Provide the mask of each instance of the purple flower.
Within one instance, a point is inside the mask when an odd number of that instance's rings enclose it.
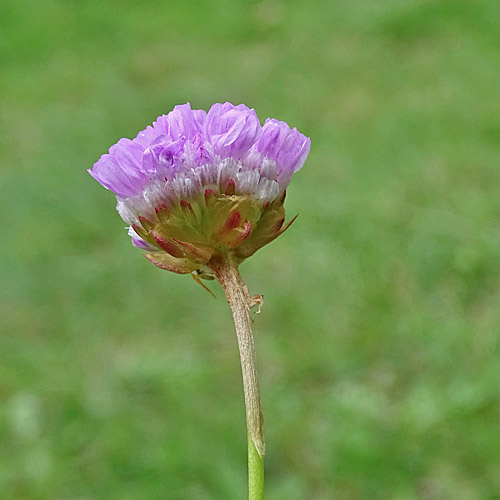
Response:
[[[125,197],[133,196],[143,189],[150,179],[148,172],[142,168],[142,158],[144,153],[144,149],[137,140],[130,140],[125,138],[119,140],[117,144],[110,147],[109,154],[102,155],[100,159],[89,172],[92,176],[106,188],[115,192],[118,196]]]
[[[260,153],[276,162],[278,174],[285,171],[294,173],[300,169],[305,162],[310,150],[310,139],[306,137],[295,128],[291,129],[285,122],[274,119],[268,118],[262,128],[262,133],[255,147]]]
[[[223,104],[218,103],[213,105],[207,115],[205,123],[205,131],[206,137],[213,147],[215,153],[222,158],[232,157],[236,159],[241,159],[255,143],[261,132],[261,126],[255,111],[242,104],[235,106],[227,102]]]
[[[169,114],[161,116],[132,140],[122,139],[97,161],[89,172],[97,181],[117,195],[119,213],[130,226],[130,234],[135,245],[154,254],[154,264],[179,272],[188,272],[205,263],[214,252],[231,251],[241,260],[281,233],[284,217],[283,196],[293,174],[302,167],[310,150],[310,139],[280,120],[268,119],[262,127],[255,111],[242,104],[235,106],[230,103],[215,103],[209,111],[195,110],[188,104],[176,106]]]

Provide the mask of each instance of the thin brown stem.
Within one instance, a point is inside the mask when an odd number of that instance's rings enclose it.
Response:
[[[231,308],[236,330],[242,370],[246,412],[247,427],[258,455],[262,459],[265,454],[265,443],[264,426],[259,385],[257,375],[255,347],[251,327],[250,306],[260,302],[260,298],[250,297],[247,287],[239,273],[237,264],[228,256],[218,256],[210,261],[209,266],[224,290],[228,302]]]

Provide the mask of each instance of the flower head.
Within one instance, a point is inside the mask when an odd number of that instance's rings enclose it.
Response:
[[[129,227],[129,234],[134,245],[146,251],[146,258],[159,267],[180,273],[202,270],[215,255],[230,253],[239,263],[282,233],[290,224],[284,225],[284,202],[285,192],[293,174],[303,166],[310,149],[310,139],[280,120],[268,119],[262,127],[255,111],[242,104],[235,106],[230,103],[214,104],[207,113],[203,110],[192,110],[188,103],[176,107],[167,115],[161,116],[132,140],[122,139],[97,161],[89,172],[102,185],[116,194],[118,212]]]

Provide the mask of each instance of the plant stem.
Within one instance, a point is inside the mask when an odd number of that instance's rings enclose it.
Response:
[[[231,309],[236,330],[242,370],[248,434],[248,465],[249,487],[249,500],[264,500],[264,468],[265,442],[263,416],[260,395],[260,390],[257,375],[255,349],[251,327],[250,306],[260,303],[260,299],[251,298],[247,287],[239,273],[237,263],[232,260],[230,256],[219,256],[211,259],[209,265],[215,276],[222,286]]]
[[[259,455],[255,447],[252,439],[250,433],[248,433],[248,472],[249,494],[249,500],[264,500],[264,460]]]

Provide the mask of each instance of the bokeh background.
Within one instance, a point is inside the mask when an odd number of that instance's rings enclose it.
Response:
[[[500,152],[500,2],[479,0],[215,1],[184,2],[75,0],[2,0],[0,7],[1,286],[0,293],[0,497],[7,500],[177,500],[242,499],[246,494],[246,442],[239,361],[229,309],[216,282],[209,285],[219,299],[215,300],[190,278],[154,269],[132,245],[114,208],[114,198],[85,172],[118,138],[132,136],[174,105],[188,101],[197,109],[228,100],[253,106],[262,120],[269,116],[285,120],[312,138],[310,159],[288,189],[287,214],[300,216],[288,232],[241,266],[251,291],[265,295],[265,307],[254,323],[267,431],[267,497],[271,500],[491,500],[500,498]]]

